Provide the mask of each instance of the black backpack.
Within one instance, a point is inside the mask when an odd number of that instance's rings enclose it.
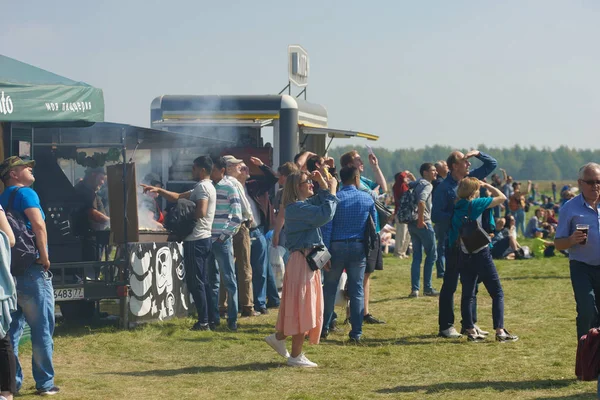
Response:
[[[11,275],[16,276],[23,275],[26,269],[36,261],[37,257],[37,250],[35,234],[27,227],[25,218],[22,213],[13,209],[14,202],[17,194],[21,188],[17,187],[10,195],[6,212],[6,217],[15,237],[15,244],[11,249]]]
[[[196,220],[195,215],[196,205],[193,201],[186,199],[178,199],[177,203],[171,209],[167,214],[164,224],[165,228],[172,233],[177,241],[181,241],[183,240],[192,233],[196,225]]]
[[[487,245],[491,242],[491,239],[487,232],[483,229],[477,219],[474,220],[470,218],[471,210],[471,202],[469,202],[467,214],[463,219],[463,223],[459,230],[459,236],[469,254]]]

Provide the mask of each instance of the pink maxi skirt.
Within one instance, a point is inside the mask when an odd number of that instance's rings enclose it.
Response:
[[[319,344],[323,321],[324,304],[321,277],[321,271],[311,271],[302,252],[294,251],[291,255],[286,265],[283,283],[282,295],[276,327],[276,331],[281,332],[288,337],[300,334],[308,334],[310,344]]]

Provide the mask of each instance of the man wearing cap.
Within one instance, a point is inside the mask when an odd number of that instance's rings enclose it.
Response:
[[[88,168],[85,173],[83,180],[76,184],[74,188],[79,201],[81,202],[81,207],[77,215],[77,220],[75,224],[77,234],[82,237],[82,257],[84,261],[100,261],[102,257],[102,247],[108,244],[110,219],[106,210],[103,202],[98,195],[98,191],[104,184],[106,175],[103,167]]]
[[[237,233],[233,236],[233,245],[239,297],[239,306],[243,317],[257,316],[261,314],[254,311],[254,295],[252,282],[251,251],[251,242],[249,230],[250,223],[253,219],[252,210],[245,195],[244,187],[237,178],[240,174],[243,161],[230,155],[226,155],[222,157],[226,164],[226,174],[224,179],[236,188],[240,201],[242,213],[242,222]],[[222,314],[225,310],[225,294],[222,290],[220,294],[219,304]]]
[[[161,228],[165,217],[162,208],[157,199],[158,195],[157,193],[149,192],[144,194],[140,201],[140,205],[142,210],[149,213],[149,215],[152,219],[152,221],[145,221],[150,222],[155,221],[157,224],[151,223],[148,224],[148,228]],[[159,188],[163,188],[164,186],[158,174],[152,173],[148,173],[141,182],[144,184]],[[140,222],[142,221],[142,217],[140,215]]]
[[[12,271],[16,281],[18,308],[12,315],[12,321],[8,334],[14,349],[17,363],[16,375],[17,391],[23,386],[23,373],[18,357],[18,345],[26,322],[31,327],[32,347],[32,371],[38,393],[44,395],[56,394],[60,391],[54,384],[53,350],[54,314],[55,304],[52,283],[52,275],[49,271],[50,265],[47,246],[47,234],[44,214],[37,193],[29,187],[36,181],[31,170],[35,164],[34,160],[24,161],[15,155],[4,160],[0,166],[0,176],[6,188],[0,197],[0,203],[5,210],[11,208],[15,211],[22,213],[28,226],[35,235],[39,256],[36,262],[23,271]],[[12,204],[8,204],[12,196]]]

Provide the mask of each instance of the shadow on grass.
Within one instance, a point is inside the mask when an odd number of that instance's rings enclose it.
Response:
[[[274,362],[270,362],[268,363],[254,363],[238,365],[224,366],[210,366],[188,367],[177,369],[162,369],[143,371],[119,372],[111,372],[101,373],[101,375],[114,375],[140,377],[151,376],[159,376],[163,377],[183,375],[206,373],[242,372],[249,371],[264,371],[276,368],[280,368],[283,364]]]
[[[549,379],[547,380],[517,381],[496,381],[474,382],[452,382],[427,385],[419,385],[399,386],[392,388],[380,389],[375,392],[382,394],[401,393],[407,393],[423,391],[427,394],[437,393],[444,390],[458,391],[465,390],[493,389],[497,391],[516,390],[529,390],[552,389],[558,389],[567,387],[577,382],[576,379],[569,379],[553,380]]]
[[[334,336],[330,336],[321,343],[325,344],[329,344],[343,346],[372,347],[379,347],[391,345],[405,346],[424,345],[430,345],[438,342],[442,342],[445,344],[463,344],[468,343],[463,340],[451,340],[439,338],[437,334],[431,334],[427,335],[419,335],[407,336],[399,338],[379,339],[371,338],[364,338],[360,344],[355,344],[351,342],[346,338],[342,339],[336,339]]]
[[[108,319],[94,319],[90,321],[74,321],[70,322],[61,319],[57,321],[54,333],[55,336],[66,337],[79,337],[97,333],[106,333],[118,331],[118,319]]]

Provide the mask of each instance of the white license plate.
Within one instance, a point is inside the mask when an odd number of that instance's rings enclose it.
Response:
[[[62,301],[79,300],[84,299],[84,288],[66,288],[62,289],[54,289],[54,295],[55,301]]]

